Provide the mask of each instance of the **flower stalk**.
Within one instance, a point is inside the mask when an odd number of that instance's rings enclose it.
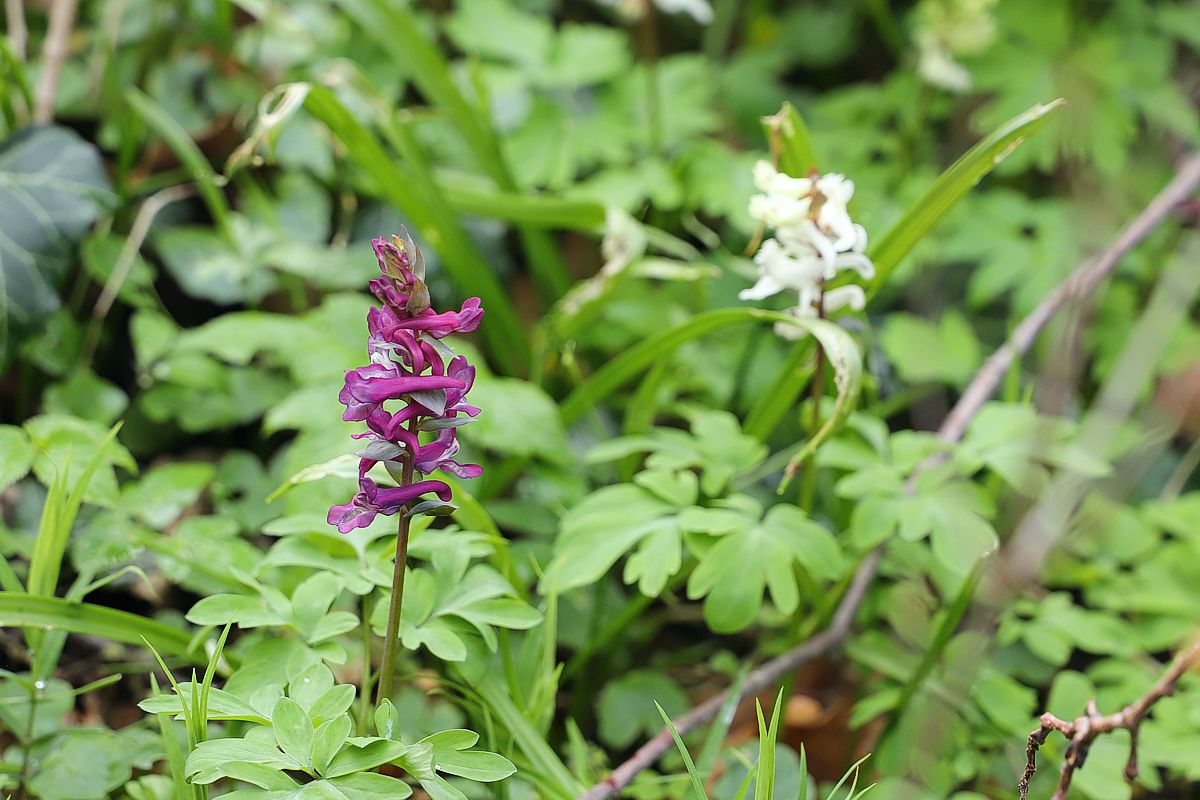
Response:
[[[408,547],[410,535],[411,514],[407,513],[410,506],[406,506],[399,519],[395,554],[392,588],[390,595],[388,618],[384,638],[384,646],[380,669],[376,700],[377,705],[389,697],[391,693],[403,600]],[[412,459],[407,457],[402,459],[402,477],[400,483],[402,487],[411,485],[414,471]]]

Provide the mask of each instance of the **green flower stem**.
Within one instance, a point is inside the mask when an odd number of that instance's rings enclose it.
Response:
[[[371,591],[362,596],[360,608],[361,614],[361,628],[363,652],[362,659],[362,673],[360,689],[360,705],[357,723],[358,727],[358,735],[363,736],[368,734],[371,718],[371,709],[370,698],[372,682],[372,635],[370,622],[373,607]]]
[[[389,602],[389,613],[384,642],[384,649],[378,678],[377,705],[390,697],[391,693],[402,606],[410,527],[410,520],[408,512],[412,504],[404,505],[400,512],[392,587]],[[401,486],[410,486],[413,482],[414,465],[411,454],[404,456]]]
[[[816,350],[815,372],[811,386],[812,408],[810,441],[816,439],[821,429],[821,403],[824,392],[825,360],[824,348],[818,342]],[[815,453],[806,461],[800,492],[800,505],[806,513],[811,513],[814,501],[816,471]],[[823,296],[818,302],[818,316],[824,318]]]

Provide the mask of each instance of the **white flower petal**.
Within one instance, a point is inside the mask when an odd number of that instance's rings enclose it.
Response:
[[[847,307],[859,312],[865,308],[866,300],[865,292],[861,286],[851,284],[826,291],[824,295],[823,305],[827,314],[839,309]]]

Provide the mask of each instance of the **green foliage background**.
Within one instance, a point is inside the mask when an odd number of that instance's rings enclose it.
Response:
[[[1200,7],[1190,2],[981,0],[678,3],[475,0],[408,4],[393,0],[80,0],[47,125],[31,124],[46,69],[47,3],[25,3],[26,45],[9,10],[0,58],[0,413],[0,619],[6,626],[0,688],[0,791],[49,800],[236,798],[430,796],[575,797],[662,727],[655,703],[674,716],[825,626],[855,567],[881,543],[887,556],[841,656],[787,678],[786,695],[818,704],[817,720],[726,724],[688,739],[713,797],[786,795],[827,787],[868,750],[874,798],[1011,797],[1039,713],[1076,717],[1090,698],[1111,711],[1137,697],[1195,630],[1200,602],[1200,503],[1195,468],[1195,385],[1200,339],[1193,288],[1170,297],[1162,283],[1195,263],[1195,231],[1172,220],[1132,253],[1101,292],[1054,322],[954,448],[929,433],[1013,326],[1152,197],[1199,139]],[[385,521],[343,537],[325,525],[324,510],[353,491],[355,446],[336,400],[344,370],[362,364],[371,238],[407,226],[423,247],[435,306],[481,296],[488,316],[464,350],[477,356],[480,421],[460,434],[485,476],[460,487],[453,521],[416,526],[403,626],[404,690],[379,710],[353,691],[384,621],[395,529]],[[789,102],[798,113],[780,140],[784,167],[843,173],[856,183],[852,214],[869,231],[878,272],[866,312],[816,326],[800,344],[774,336],[771,315],[736,299],[753,280],[752,166],[773,148],[762,119]],[[1192,678],[1142,727],[1139,787],[1122,780],[1128,737],[1101,738],[1075,782],[1073,798],[1190,797],[1200,779],[1200,695]],[[1073,480],[1084,489],[1046,562],[1010,595],[985,580],[1030,506]],[[676,752],[629,787],[636,798],[695,796]],[[841,365],[820,406],[829,430],[812,438],[814,342]],[[1133,410],[1097,437],[1095,399],[1116,385],[1130,392]],[[1064,743],[1050,740],[1033,792],[1049,797]],[[812,457],[782,498],[773,490],[796,452]],[[146,644],[178,675],[177,694],[156,691],[164,674]],[[944,169],[983,139],[983,149],[937,184]],[[912,482],[913,471],[935,452],[949,457]],[[230,624],[223,659],[205,649]]]

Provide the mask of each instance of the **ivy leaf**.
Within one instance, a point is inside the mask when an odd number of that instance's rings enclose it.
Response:
[[[769,589],[773,603],[784,614],[794,613],[799,603],[799,589],[794,569],[799,564],[816,580],[833,580],[839,578],[844,568],[842,555],[832,535],[793,505],[777,505],[768,511],[762,522],[749,524],[745,529],[724,535],[704,554],[688,582],[687,593],[690,599],[705,598],[704,609],[705,618],[714,631],[721,633],[735,632],[751,624],[760,610],[765,590]]]
[[[113,197],[98,149],[70,129],[56,126],[40,126],[22,129],[0,144],[0,272],[4,285],[4,304],[8,317],[4,324],[26,328],[44,319],[59,306],[56,287],[71,265],[71,247],[103,213]]]

